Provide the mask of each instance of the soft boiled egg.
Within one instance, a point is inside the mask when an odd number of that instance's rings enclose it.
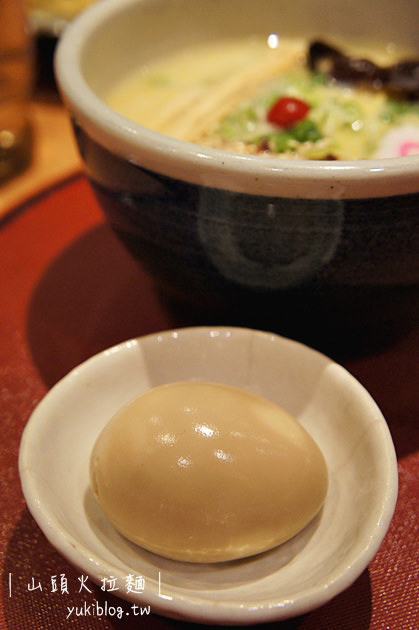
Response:
[[[326,463],[320,450],[307,431],[287,412],[271,401],[239,388],[213,383],[191,381],[171,383],[147,391],[121,409],[99,435],[91,456],[90,471],[93,491],[104,513],[117,530],[131,541],[152,552],[172,559],[193,562],[217,562],[241,558],[263,552],[289,539],[307,525],[320,509],[325,499],[328,483]]]

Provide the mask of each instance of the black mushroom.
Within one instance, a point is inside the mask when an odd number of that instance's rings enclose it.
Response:
[[[337,80],[347,82],[367,85],[375,90],[383,89],[395,97],[410,100],[419,100],[419,60],[405,60],[390,66],[380,66],[367,59],[349,57],[337,49],[321,41],[314,41],[309,48],[308,62],[311,70],[331,76]]]

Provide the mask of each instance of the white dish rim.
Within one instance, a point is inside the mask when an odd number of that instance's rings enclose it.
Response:
[[[264,600],[254,601],[250,607],[240,602],[224,602],[214,599],[211,604],[188,592],[176,592],[174,597],[160,591],[160,573],[158,581],[154,580],[153,592],[147,591],[146,600],[130,593],[122,598],[142,605],[149,604],[153,612],[169,617],[206,624],[243,625],[282,620],[306,613],[324,604],[350,586],[368,565],[378,551],[392,518],[397,500],[398,484],[397,460],[392,441],[385,419],[381,416],[380,427],[381,445],[387,464],[384,468],[386,475],[380,481],[386,487],[385,498],[377,515],[375,528],[365,537],[363,549],[353,563],[332,573],[329,582],[315,592],[306,591],[304,596],[287,601],[271,602],[268,606]],[[213,327],[199,326],[154,333],[120,343],[91,357],[75,368],[52,388],[32,413],[23,433],[19,454],[19,470],[23,492],[29,509],[47,539],[71,564],[89,575],[93,582],[100,584],[101,576],[110,574],[122,577],[114,567],[82,545],[62,528],[53,513],[46,511],[39,497],[37,479],[28,463],[31,458],[31,440],[36,432],[42,429],[43,413],[54,398],[59,395],[63,388],[76,384],[80,374],[93,369],[115,352],[126,352],[136,344],[140,344],[145,340],[192,334],[208,336],[215,332],[239,334],[261,335],[276,338],[290,347],[299,347],[320,357],[324,355],[298,342],[267,332],[234,327]],[[359,389],[363,396],[370,396],[359,382],[342,367],[330,360],[335,365],[339,367],[340,373]],[[375,412],[380,411],[371,397],[371,404],[375,406]]]

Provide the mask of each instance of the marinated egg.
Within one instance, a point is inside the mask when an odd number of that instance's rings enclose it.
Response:
[[[239,388],[213,383],[191,381],[163,385],[145,392],[120,410],[99,435],[91,456],[90,472],[93,491],[104,513],[119,532],[133,542],[150,551],[172,559],[193,562],[219,562],[245,557],[270,549],[294,536],[316,515],[324,501],[328,484],[327,468],[321,451],[306,430],[288,413],[273,402]]]

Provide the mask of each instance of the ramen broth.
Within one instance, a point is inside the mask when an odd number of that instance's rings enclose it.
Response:
[[[112,86],[105,99],[111,107],[126,117],[151,129],[187,141],[233,152],[299,159],[366,159],[372,157],[391,157],[419,152],[419,102],[413,98],[401,99],[374,85],[357,84],[332,78],[322,71],[313,71],[308,64],[309,42],[303,39],[279,38],[271,33],[270,37],[217,42],[179,51],[137,69]],[[370,59],[384,67],[397,62],[401,55],[394,45],[382,50],[356,50],[358,56]]]

